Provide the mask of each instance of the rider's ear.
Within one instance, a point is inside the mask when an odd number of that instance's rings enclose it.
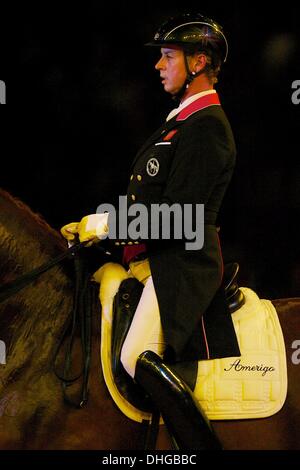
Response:
[[[207,61],[207,56],[203,53],[197,53],[195,56],[195,62],[194,71],[197,73],[204,69],[206,67]]]

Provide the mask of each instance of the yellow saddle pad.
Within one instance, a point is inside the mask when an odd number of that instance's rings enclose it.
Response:
[[[285,346],[281,328],[275,308],[270,301],[259,299],[255,292],[247,288],[241,288],[246,300],[244,305],[232,315],[233,321],[241,352],[241,356],[228,358],[199,361],[197,382],[194,393],[207,417],[212,420],[258,418],[270,416],[280,410],[284,403],[287,391],[287,378]],[[105,313],[102,317],[101,359],[104,378],[109,391],[118,408],[129,418],[138,422],[151,419],[151,415],[132,406],[119,392],[114,382],[111,367],[111,338],[112,316],[112,299],[117,290],[119,285],[126,276],[126,271],[113,263],[109,263],[108,269],[101,267],[101,276],[106,269],[108,290],[101,279],[100,296]],[[110,270],[114,274],[113,289],[109,288]],[[116,273],[119,273],[119,282],[116,281]]]
[[[254,292],[247,288],[241,288],[246,300],[245,304],[232,315],[233,321],[241,352],[241,356],[221,359],[198,361],[198,375],[195,390],[196,397],[210,420],[259,418],[271,416],[281,409],[285,401],[287,390],[287,375],[285,345],[281,328],[275,308],[269,300],[260,300]]]

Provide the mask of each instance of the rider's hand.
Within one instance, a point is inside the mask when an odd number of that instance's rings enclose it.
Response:
[[[94,243],[98,242],[103,239],[107,237],[108,233],[108,224],[107,226],[108,212],[103,214],[94,214],[83,217],[78,225],[78,233],[80,242],[84,242],[89,241],[89,243],[85,246],[90,246]]]
[[[79,222],[73,222],[64,226],[60,229],[61,233],[65,239],[66,238],[69,241],[71,241],[75,239],[75,234],[79,233],[78,232],[78,228]]]

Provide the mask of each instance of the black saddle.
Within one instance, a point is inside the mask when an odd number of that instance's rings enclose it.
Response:
[[[236,261],[225,265],[224,267],[223,284],[228,307],[231,314],[240,308],[245,302],[244,294],[242,292],[239,288],[237,281],[237,277],[239,270],[239,265]]]
[[[144,287],[143,284],[134,278],[127,278],[121,284],[119,290],[114,299],[112,331],[111,353],[112,367],[112,371],[116,385],[119,391],[126,400],[134,406],[139,409],[146,412],[151,412],[152,408],[150,401],[145,395],[145,393],[139,385],[135,383],[125,370],[120,360],[121,350],[131,323]]]

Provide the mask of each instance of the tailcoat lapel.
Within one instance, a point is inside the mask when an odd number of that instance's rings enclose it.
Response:
[[[131,168],[132,169],[139,157],[152,145],[163,138],[164,134],[165,135],[171,130],[176,127],[180,126],[183,123],[176,121],[176,115],[175,117],[168,121],[169,122],[164,122],[162,126],[154,132],[140,149],[134,159],[132,163]]]

